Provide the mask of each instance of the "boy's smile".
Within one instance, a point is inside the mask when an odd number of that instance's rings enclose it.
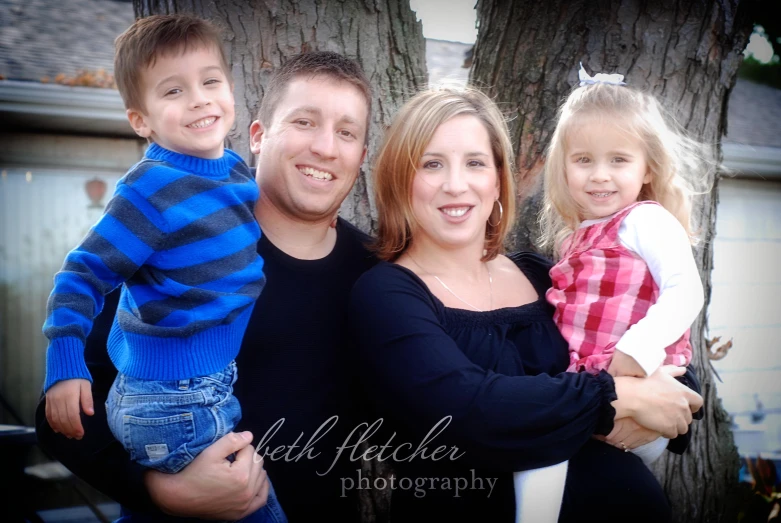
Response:
[[[158,145],[175,152],[206,159],[222,158],[225,138],[233,125],[235,117],[234,101],[231,83],[223,70],[218,51],[212,48],[200,47],[180,53],[168,54],[157,57],[156,61],[141,74],[145,106],[143,110],[129,109],[127,113],[129,121],[139,136],[151,138]]]

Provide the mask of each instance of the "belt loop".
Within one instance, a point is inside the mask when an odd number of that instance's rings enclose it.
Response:
[[[183,379],[178,381],[178,389],[181,390],[188,390],[190,385],[190,379]]]

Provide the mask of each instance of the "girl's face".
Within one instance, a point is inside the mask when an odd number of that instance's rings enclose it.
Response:
[[[573,127],[568,136],[565,152],[565,162],[566,180],[571,197],[581,206],[581,220],[602,218],[613,214],[637,201],[643,185],[650,182],[651,174],[647,164],[646,151],[641,141],[620,130],[609,120],[594,120]]]
[[[469,115],[461,115],[448,120],[438,127],[420,159],[412,187],[412,209],[420,227],[416,234],[415,243],[419,245],[430,241],[444,248],[457,248],[472,245],[482,250],[485,239],[486,222],[491,214],[495,201],[499,196],[499,180],[488,133],[482,122],[476,117]]]

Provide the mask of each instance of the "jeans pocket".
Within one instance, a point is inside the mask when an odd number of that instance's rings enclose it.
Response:
[[[123,434],[124,443],[131,455],[131,459],[144,466],[168,473],[176,473],[192,461],[193,457],[188,451],[188,444],[194,441],[196,434],[193,413],[185,412],[174,415],[163,417],[139,417],[125,414],[122,418]]]

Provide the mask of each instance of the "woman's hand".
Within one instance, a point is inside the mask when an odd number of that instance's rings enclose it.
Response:
[[[616,420],[612,431],[607,437],[597,436],[594,437],[622,450],[631,450],[648,443],[650,443],[662,436],[659,432],[653,431],[640,425],[632,418],[627,417]]]
[[[148,471],[145,476],[145,483],[154,502],[166,513],[177,516],[207,519],[237,520],[253,513],[266,504],[269,487],[262,459],[254,453],[251,432],[228,433],[197,456],[195,460],[177,474],[167,474],[155,471]],[[236,456],[232,463],[225,458],[235,452]]]
[[[673,378],[685,374],[685,367],[663,366],[647,378],[615,377],[616,392],[618,399],[612,403],[616,411],[616,419],[631,417],[639,424],[670,439],[687,432],[692,419],[692,412],[696,412],[702,406],[703,398]]]

